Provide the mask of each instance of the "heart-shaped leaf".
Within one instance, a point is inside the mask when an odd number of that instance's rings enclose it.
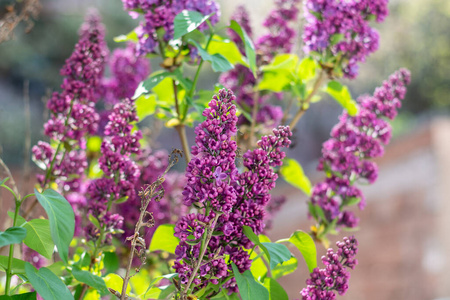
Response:
[[[24,243],[30,248],[36,251],[40,254],[48,259],[50,259],[53,253],[54,248],[54,244],[51,235],[50,225],[49,220],[45,219],[33,219],[22,226],[27,230],[27,234]]]
[[[43,193],[39,193],[35,188],[35,194],[39,202],[45,210],[48,216],[50,226],[51,236],[58,250],[58,253],[62,260],[67,264],[69,247],[71,241],[74,235],[75,223],[75,219],[73,210],[71,206],[65,198],[57,192],[51,189],[47,189]]]
[[[48,269],[43,267],[38,270],[29,263],[25,262],[25,268],[26,274],[30,282],[39,295],[43,297],[46,300],[57,300],[64,299],[70,300],[74,299],[72,294],[62,280]]]

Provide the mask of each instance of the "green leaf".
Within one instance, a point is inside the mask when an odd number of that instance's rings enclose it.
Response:
[[[238,300],[240,299],[238,295],[235,293],[228,295],[227,290],[223,289],[217,295],[211,298],[213,300]]]
[[[114,41],[118,43],[123,42],[127,42],[129,41],[136,42],[138,41],[138,37],[136,32],[134,30],[125,35],[120,35],[116,37],[113,38]]]
[[[274,57],[272,62],[270,64],[260,67],[264,71],[278,71],[282,70],[284,71],[293,72],[295,69],[297,65],[299,59],[297,55],[284,53],[285,54],[279,54]]]
[[[86,148],[90,151],[93,152],[100,152],[102,142],[102,138],[101,138],[98,136],[90,136],[87,140]]]
[[[104,259],[103,259],[105,270],[106,268],[106,274],[111,273],[113,273],[119,269],[120,265],[119,259],[116,253],[114,252],[105,252],[104,255]]]
[[[16,224],[16,226],[21,226],[27,222],[24,218],[19,215],[17,215]],[[14,212],[12,211],[8,211],[7,213],[9,217],[13,220],[14,220]]]
[[[335,45],[344,39],[344,34],[335,33],[337,34],[333,34],[330,38],[330,44],[331,46]]]
[[[258,85],[258,89],[263,90],[267,90],[275,92],[279,92],[283,91],[286,87],[290,85],[292,81],[292,76],[287,72],[281,71],[279,72],[265,72],[264,71],[262,80],[260,81]]]
[[[39,202],[45,210],[48,216],[52,238],[58,250],[58,254],[67,265],[68,261],[68,256],[69,246],[74,234],[75,224],[75,219],[73,210],[71,206],[65,198],[57,192],[51,189],[47,189],[43,193],[39,193],[35,188],[34,192]]]
[[[7,295],[0,296],[0,300],[10,300],[8,299],[15,300],[35,300],[37,299],[36,294],[36,292],[28,292],[30,293],[26,293],[14,295],[9,296]]]
[[[48,259],[51,259],[55,245],[54,244],[51,236],[50,225],[49,220],[45,219],[33,219],[22,226],[27,230],[27,234],[24,243],[29,247]]]
[[[192,88],[193,82],[188,78],[184,77],[183,72],[182,74],[181,68],[178,68],[170,74],[172,75],[171,77],[177,80],[185,90],[189,90]]]
[[[317,266],[317,260],[316,247],[313,239],[306,233],[302,231],[297,231],[293,233],[289,239],[289,243],[290,242],[298,248],[302,255],[308,267],[310,274]]]
[[[0,181],[0,186],[3,186],[9,179],[9,177],[7,177],[1,180]]]
[[[354,116],[358,113],[358,108],[357,103],[353,100],[349,91],[347,87],[336,81],[330,81],[328,84],[326,91],[329,95],[333,97],[344,109],[346,109],[349,114],[349,115]]]
[[[266,287],[269,292],[269,299],[272,300],[289,300],[288,296],[285,290],[284,289],[275,279],[271,278],[265,278],[264,282],[264,286]]]
[[[234,65],[236,64],[240,64],[244,66],[249,67],[249,65],[237,46],[233,41],[223,38],[215,34],[210,42],[207,50],[209,54],[213,55],[218,53],[224,56],[230,63]]]
[[[63,262],[62,261],[58,261],[46,267],[53,273],[58,276],[62,276],[66,268]]]
[[[136,99],[142,95],[143,94],[147,94],[156,86],[167,77],[171,74],[169,73],[161,70],[151,74],[148,78],[140,83],[137,88],[132,98]]]
[[[261,244],[259,239],[258,237],[253,231],[251,227],[244,225],[243,227],[243,231],[244,233],[251,242],[256,245],[260,245]]]
[[[358,204],[361,202],[361,198],[355,197],[349,197],[344,200],[344,204],[347,206],[350,206]]]
[[[300,79],[304,81],[307,81],[314,78],[316,73],[317,64],[313,58],[309,57],[305,57],[307,58],[302,59],[298,67],[297,74]]]
[[[175,231],[174,230],[174,224],[164,224],[159,226],[154,233],[152,239],[150,243],[149,251],[163,250],[173,254],[175,254],[175,249],[179,242],[179,238],[174,236]]]
[[[30,282],[39,295],[43,297],[46,300],[58,300],[62,299],[66,300],[74,299],[73,296],[67,287],[60,278],[53,273],[47,268],[43,267],[38,270],[31,265],[29,262],[25,263],[25,268],[26,274]]]
[[[266,287],[257,282],[254,278],[251,272],[248,270],[241,274],[238,269],[236,265],[232,262],[232,267],[233,271],[239,290],[240,295],[243,300],[250,300],[254,299],[263,300],[269,300],[269,293]]]
[[[271,272],[272,276],[274,279],[278,279],[291,273],[292,273],[297,269],[298,265],[298,261],[296,257],[292,256],[290,259],[282,264],[277,265]]]
[[[99,276],[95,275],[88,271],[82,270],[76,266],[73,266],[72,271],[72,273],[75,279],[88,285],[99,291],[102,296],[109,294],[109,292],[103,279]]]
[[[18,244],[22,242],[25,238],[27,234],[27,232],[25,228],[19,227],[15,226],[17,227],[11,227],[7,229],[3,232],[0,232],[0,248],[11,244]]]
[[[15,274],[25,274],[25,261],[23,261],[19,259],[13,258],[12,267],[12,273]],[[9,257],[0,255],[0,271],[4,271],[5,272],[8,266],[8,261]]]
[[[289,250],[286,246],[282,244],[272,243],[262,242],[264,243],[261,243],[267,250],[270,254],[270,268],[272,269],[279,264],[282,264],[290,259],[292,255]]]
[[[233,69],[233,66],[222,54],[218,53],[211,55],[196,42],[190,39],[189,43],[193,44],[198,50],[199,54],[203,60],[211,62],[212,66],[212,69],[216,72],[225,72],[229,70]]]
[[[250,270],[255,278],[259,280],[260,278],[264,278],[266,276],[268,272],[268,268],[264,262],[262,256],[263,255],[258,255],[254,250],[249,258],[253,261],[252,262]]]
[[[302,166],[294,159],[289,158],[285,158],[282,166],[280,172],[285,180],[287,182],[303,191],[306,195],[310,196],[312,187],[311,183],[307,176],[304,173]]]
[[[243,28],[235,21],[231,20],[229,28],[236,32],[241,38],[244,44],[246,56],[249,63],[249,67],[253,74],[256,79],[256,57],[255,48],[250,38]]]
[[[165,299],[175,290],[175,286],[172,284],[170,285],[161,286],[157,287],[152,287],[146,294],[147,299]]]
[[[200,12],[184,10],[175,16],[174,21],[174,35],[173,39],[178,39],[184,35],[195,30],[213,14],[203,16]]]
[[[169,279],[169,280],[178,276],[177,272],[164,275],[153,278],[148,287],[146,291],[141,296],[146,299],[149,298],[148,292],[149,293],[158,293],[158,296],[161,292],[161,290],[159,290],[159,292],[157,287],[155,288],[153,287],[154,285],[159,283],[162,279]],[[150,290],[154,289],[153,290],[153,291]]]
[[[154,114],[156,107],[156,95],[154,94],[146,94],[138,97],[135,102],[136,108],[136,112],[140,122],[146,118],[146,117],[151,115]]]

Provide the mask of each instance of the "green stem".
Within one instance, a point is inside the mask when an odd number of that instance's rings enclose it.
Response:
[[[322,84],[326,78],[325,75],[325,71],[322,69],[317,79],[314,84],[313,89],[306,99],[302,102],[300,107],[296,114],[288,126],[293,130],[300,119],[306,111],[308,109],[303,105],[308,104],[309,104],[314,95],[317,93]]]
[[[198,80],[199,80],[199,76],[201,69],[202,66],[205,60],[201,59],[199,64],[195,75],[194,78],[192,86],[188,94],[188,97],[193,98]],[[214,33],[210,27],[211,31],[211,32],[205,47],[205,51],[207,51],[208,48],[213,37]],[[188,106],[186,103],[186,105],[184,108],[184,109],[181,120],[184,121],[186,117],[188,110]]]
[[[8,263],[6,271],[6,280],[5,295],[10,295],[10,287],[12,275],[12,266],[14,251],[14,244],[11,244],[10,247],[9,252]],[[21,203],[21,201],[16,200],[15,203],[16,204],[13,222],[13,227],[16,226],[17,220],[18,214],[19,216],[19,211]],[[15,193],[14,196],[16,197]]]

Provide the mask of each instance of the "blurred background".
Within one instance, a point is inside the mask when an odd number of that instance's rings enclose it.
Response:
[[[355,80],[347,82],[354,97],[370,92],[399,67],[411,69],[412,81],[399,116],[394,122],[394,141],[386,148],[386,154],[380,161],[380,179],[372,186],[364,188],[369,206],[357,215],[361,218],[360,230],[355,234],[360,241],[359,266],[352,273],[349,292],[344,299],[422,299],[439,300],[450,299],[450,216],[450,45],[450,0],[390,0],[390,14],[384,23],[374,25],[380,32],[380,49],[361,65],[360,74]],[[46,97],[62,83],[59,70],[70,55],[78,38],[77,31],[89,7],[96,7],[101,14],[107,29],[106,39],[111,50],[125,45],[113,43],[113,37],[130,32],[137,24],[123,9],[121,0],[99,0],[59,1],[41,0],[42,9],[30,32],[25,34],[26,24],[22,23],[13,31],[12,39],[0,44],[0,156],[20,179],[22,167],[31,163],[26,148],[27,120],[24,107],[28,96],[31,109],[31,146],[43,138],[42,129]],[[321,147],[342,110],[335,102],[327,99],[313,105],[297,126],[295,146],[288,154],[298,159],[313,182],[322,179],[315,170]],[[294,230],[301,229],[308,231],[311,224],[306,217],[306,198],[298,191],[281,182],[275,193],[288,195],[288,201],[279,214],[269,235],[274,239],[287,237]],[[274,6],[271,0],[221,0],[222,20],[227,20],[238,4],[245,4],[250,11],[255,37],[263,32],[262,21]],[[307,276],[307,269],[303,261],[299,261],[299,270],[282,281],[292,299],[297,298]],[[218,75],[206,67],[200,78],[200,88],[211,89]],[[166,148],[179,147],[176,134],[170,131],[158,142]],[[0,0],[0,17],[6,13],[5,7],[14,0]],[[2,201],[0,193],[1,217],[8,208]],[[320,255],[326,251],[319,246]]]

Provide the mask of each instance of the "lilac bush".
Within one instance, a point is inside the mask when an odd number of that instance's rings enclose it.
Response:
[[[9,245],[9,256],[1,257],[0,266],[6,275],[5,294],[9,296],[19,291],[12,279],[18,274],[26,296],[53,299],[56,294],[62,299],[101,299],[107,295],[121,299],[288,299],[287,293],[277,280],[297,269],[297,261],[290,249],[296,246],[305,260],[310,276],[300,294],[303,299],[333,299],[349,290],[350,269],[355,268],[358,242],[355,237],[345,237],[322,257],[323,269],[317,268],[316,243],[329,246],[328,236],[358,225],[358,216],[348,207],[356,205],[362,210],[365,205],[364,195],[355,183],[374,183],[378,176],[377,165],[371,160],[381,156],[392,135],[388,120],[395,119],[411,76],[405,68],[397,71],[370,96],[364,94],[354,101],[349,89],[341,82],[342,77],[356,79],[358,66],[378,47],[379,34],[370,26],[371,19],[381,23],[387,15],[387,0],[365,1],[306,0],[304,4],[305,23],[302,34],[298,24],[300,0],[275,1],[274,8],[262,23],[266,33],[254,40],[249,14],[245,6],[239,6],[225,30],[216,26],[220,16],[219,4],[210,0],[123,0],[124,9],[134,18],[142,19],[133,31],[114,39],[126,45],[110,52],[106,45],[104,28],[97,13],[91,12],[81,27],[79,41],[60,72],[64,79],[59,92],[54,92],[46,104],[51,116],[43,128],[49,142],[39,141],[32,149],[33,159],[42,170],[33,193],[22,197],[12,178],[1,179],[0,186],[12,193],[15,205],[11,217],[13,226],[0,233],[0,247]],[[321,100],[325,92],[345,109],[324,145],[318,167],[326,177],[312,187],[299,162],[286,156],[284,149],[290,146],[294,128],[310,106]],[[267,235],[275,214],[284,204],[285,196],[271,197],[279,176],[308,195],[308,214],[316,222],[308,233],[298,229],[288,238],[272,242]],[[182,151],[161,149],[155,141],[161,127],[176,131]],[[207,62],[219,74],[219,83],[207,90],[198,91],[197,84]],[[14,244],[23,244],[22,261],[14,257]],[[191,146],[186,131],[195,124],[195,141]],[[48,218],[39,218],[36,204],[43,206]],[[150,59],[159,63],[161,69],[151,71]],[[37,198],[25,210],[22,205],[27,198]],[[304,53],[298,53],[298,41],[303,38]],[[181,157],[185,160],[176,167],[178,171],[171,170]],[[57,260],[56,252],[61,260],[49,266],[50,259]],[[195,72],[185,72],[188,64]]]

